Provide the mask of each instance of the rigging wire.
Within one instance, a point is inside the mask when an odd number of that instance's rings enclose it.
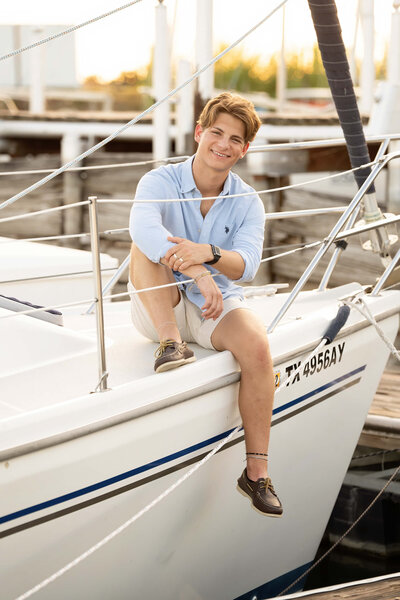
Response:
[[[232,198],[243,197],[256,194],[259,195],[273,193],[292,189],[321,182],[327,180],[337,178],[353,171],[377,164],[383,161],[384,157],[376,161],[342,172],[336,173],[326,176],[275,188],[270,188],[263,190],[255,190],[248,192],[237,194],[232,194],[224,196],[224,198]],[[147,199],[137,200],[135,199],[101,198],[96,200],[99,204],[126,203],[133,203],[174,202],[191,202],[198,201],[199,198],[153,199]],[[19,219],[45,213],[46,212],[61,210],[71,207],[88,204],[88,200],[78,203],[56,207],[9,217],[1,218],[0,223]],[[322,210],[329,212],[337,212],[344,211],[345,207],[330,207]],[[274,219],[284,218],[283,214],[285,211],[274,213],[273,217],[271,212],[267,218]],[[203,197],[204,200],[218,199],[218,195],[213,197]],[[309,209],[308,214],[313,210],[317,211],[319,209]]]
[[[189,78],[151,106],[135,117],[101,141],[89,149],[65,164],[42,179],[0,204],[0,210],[6,207],[40,187],[72,166],[90,155],[114,139],[121,133],[138,122],[141,119],[152,112],[171,97],[184,88],[197,78],[212,65],[222,58],[226,54],[240,43],[254,31],[264,23],[284,5],[289,1],[287,0],[281,0],[281,2],[277,5],[264,17],[251,28],[238,38],[224,50],[218,54],[211,60],[198,70]]]
[[[387,158],[393,155],[397,156],[397,153],[391,153],[379,159],[344,172],[335,173],[330,175],[308,180],[304,182],[300,182],[274,188],[270,188],[263,190],[255,190],[248,192],[236,194],[230,194],[223,197],[225,198],[231,198],[244,197],[256,194],[258,195],[278,192],[296,188],[306,185],[312,184],[339,177],[355,170],[357,170],[384,162]],[[199,198],[176,198],[168,199],[164,198],[156,199],[136,199],[98,198],[97,200],[98,204],[115,203],[151,203],[155,202],[159,203],[176,202],[190,202],[199,201]],[[221,196],[208,196],[200,198],[203,200],[214,200],[219,198]],[[336,207],[332,207],[332,212],[336,210]],[[274,214],[279,215],[279,213]]]
[[[0,56],[0,61],[2,61],[27,51],[58,38],[73,32],[83,27],[91,24],[127,8],[142,1],[143,0],[131,0],[131,1],[117,8],[102,14],[79,24],[71,27],[63,31],[28,45],[15,50],[4,55]]]
[[[293,582],[278,594],[277,597],[284,595],[293,587],[312,571],[333,551],[362,519],[373,506],[389,486],[395,479],[400,472],[400,465],[399,465],[388,480],[383,487],[365,509],[346,531],[341,536],[315,563]]]
[[[355,460],[368,458],[378,456],[385,456],[388,454],[400,452],[400,448],[396,448],[394,449],[386,450],[382,450],[365,454],[360,455],[356,455],[352,457],[351,462],[355,461]]]
[[[89,200],[83,201],[54,207],[31,212],[30,213],[26,213],[19,215],[14,215],[9,217],[1,218],[0,223],[18,220],[29,217],[41,215],[56,212],[90,204]]]
[[[101,165],[97,165],[76,167],[69,168],[64,172],[74,172],[95,170],[119,168],[129,167],[144,166],[150,164],[169,162],[175,163],[190,158],[187,154],[182,156],[170,157],[132,162]],[[33,170],[15,171],[8,171],[0,172],[0,176],[25,175],[31,175],[52,173],[55,169],[31,169]]]
[[[304,250],[319,246],[320,245],[325,241],[323,240],[318,240],[320,241],[315,241],[297,248],[268,257],[261,260],[260,263],[264,263],[284,257],[298,252]]]

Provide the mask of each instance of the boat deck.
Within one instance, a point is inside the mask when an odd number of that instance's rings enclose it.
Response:
[[[7,400],[0,399],[0,419],[22,413],[44,408],[90,394],[99,380],[96,352],[96,314],[84,315],[81,306],[64,311],[64,327],[55,327],[32,318],[24,323],[24,343],[19,339],[8,348],[0,369],[0,377],[7,378],[8,384]],[[105,327],[107,358],[107,369],[109,373],[108,387],[114,389],[127,385],[154,381],[154,385],[159,386],[159,375],[155,376],[153,370],[155,344],[146,339],[136,331],[131,322],[129,302],[105,303]],[[325,292],[323,296],[313,292],[303,292],[278,326],[277,333],[270,336],[271,351],[274,357],[283,355],[289,347],[293,347],[292,338],[297,336],[305,344],[311,344],[310,350],[319,342],[321,331],[314,331],[307,323],[315,322],[316,313],[320,313],[323,320],[319,326],[323,331],[337,310],[337,298],[360,289],[357,283]],[[200,371],[206,368],[211,357],[217,359],[212,361],[215,371],[221,374],[225,367],[228,371],[237,370],[230,353],[223,353],[217,358],[218,353],[194,345],[197,361],[185,369],[186,378],[198,381]],[[250,298],[248,302],[265,323],[269,323],[281,306],[287,294],[269,296],[266,303],[264,296]],[[163,377],[164,384],[172,385],[172,380],[181,379],[170,373]],[[27,374],[24,380],[15,365],[25,364]],[[33,381],[36,394],[28,393]],[[12,321],[6,319],[4,327],[12,327]],[[58,390],[57,399],[53,398],[55,386]],[[10,332],[9,339],[14,339]]]

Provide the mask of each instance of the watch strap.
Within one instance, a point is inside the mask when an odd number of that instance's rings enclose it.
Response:
[[[221,251],[219,247],[212,244],[210,244],[213,255],[213,259],[211,261],[207,261],[205,264],[211,265],[216,263],[221,257]]]

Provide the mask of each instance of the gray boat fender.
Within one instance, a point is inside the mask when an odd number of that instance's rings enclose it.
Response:
[[[334,319],[332,320],[322,338],[323,339],[327,340],[327,344],[331,344],[340,330],[345,324],[348,318],[350,311],[350,307],[347,305],[340,306],[336,315]]]

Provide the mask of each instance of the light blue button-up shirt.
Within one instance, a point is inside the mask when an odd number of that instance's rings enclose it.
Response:
[[[243,275],[238,281],[251,281],[257,272],[261,259],[264,236],[264,208],[261,200],[252,187],[243,182],[239,176],[231,172],[226,179],[222,191],[203,219],[200,209],[202,196],[197,188],[193,177],[192,168],[193,157],[182,163],[162,166],[144,175],[137,187],[135,200],[152,199],[199,198],[190,202],[158,202],[146,203],[134,202],[130,217],[130,233],[133,241],[144,254],[153,262],[158,262],[174,244],[167,240],[167,236],[176,236],[188,239],[196,243],[210,243],[227,250],[235,251],[241,255],[245,264]],[[219,274],[214,278],[224,297],[243,297],[242,289],[223,274]],[[185,285],[188,298],[198,306],[203,306],[204,299],[196,285]],[[176,280],[183,283],[189,278],[181,273],[173,271]],[[250,195],[234,198],[225,198],[230,194],[240,194],[252,191]],[[213,274],[219,271],[212,266],[205,265]]]

